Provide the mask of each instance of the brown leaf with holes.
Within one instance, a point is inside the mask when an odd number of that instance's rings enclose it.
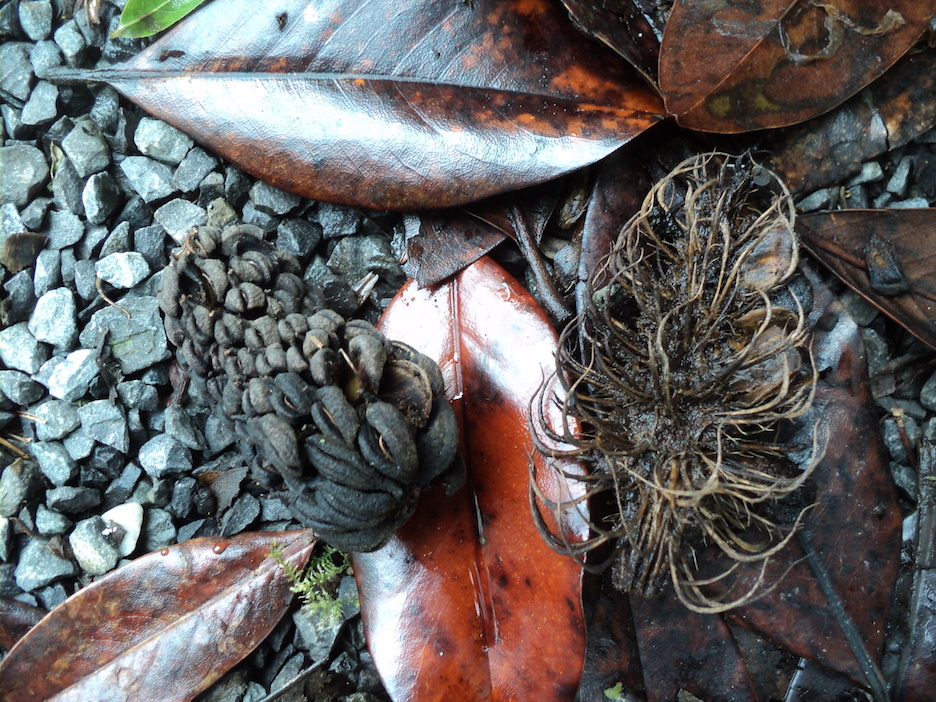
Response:
[[[191,700],[255,648],[281,619],[293,597],[283,570],[269,555],[275,541],[281,547],[283,559],[303,569],[316,542],[313,533],[306,531],[252,533],[230,538],[197,539],[147,554],[77,592],[33,628],[10,652],[0,665],[0,701],[25,702],[54,699],[58,702],[121,702],[128,699]]]
[[[581,569],[573,559],[557,554],[544,542],[531,515],[529,468],[533,450],[528,413],[551,370],[557,338],[550,322],[526,291],[493,262],[484,257],[444,285],[428,291],[408,282],[388,308],[380,326],[386,335],[409,343],[439,362],[462,432],[462,454],[468,469],[467,486],[448,498],[439,489],[424,494],[415,515],[380,552],[354,555],[366,634],[378,670],[393,700],[572,700],[577,689],[585,643],[580,591]],[[539,471],[538,484],[552,500],[570,497],[551,471]],[[587,528],[574,511],[561,515],[562,530],[572,541],[584,538]],[[551,403],[543,408],[552,422],[558,410]],[[572,463],[565,469],[578,472]]]
[[[312,198],[374,208],[410,210],[455,205],[547,180],[602,158],[662,118],[661,100],[627,64],[575,31],[559,5],[545,0],[475,0],[463,3],[366,1],[349,4],[343,0],[292,0],[260,6],[249,0],[215,0],[128,62],[90,77],[108,82],[152,114],[182,129],[215,151],[275,186]]]
[[[667,109],[684,128],[730,134],[799,123],[836,107],[892,66],[922,36],[936,8],[936,0],[766,0],[760,3],[740,3],[724,0],[700,3],[693,0],[676,0],[668,20],[660,52],[660,83]]]
[[[842,280],[873,304],[931,347],[936,348],[936,209],[888,209],[884,210],[846,210],[805,215],[797,220],[804,245]]]

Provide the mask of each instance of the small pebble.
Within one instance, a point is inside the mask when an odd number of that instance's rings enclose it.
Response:
[[[181,245],[192,228],[207,223],[208,216],[206,210],[185,199],[179,198],[167,202],[154,212],[154,218],[173,239],[177,244]]]
[[[35,458],[42,473],[54,486],[63,486],[78,474],[78,467],[75,461],[68,453],[64,445],[56,440],[51,442],[34,442],[29,445],[29,449]]]
[[[73,522],[64,515],[60,513],[49,509],[43,504],[38,504],[36,514],[36,528],[38,532],[44,536],[48,536],[61,535],[66,533],[71,529]]]
[[[34,77],[33,68],[31,64],[27,45],[20,43],[11,43],[5,42],[0,45],[0,86],[0,90],[14,100],[18,106],[27,100],[29,96]]]
[[[173,523],[171,515],[162,508],[153,507],[145,510],[143,531],[142,532],[144,549],[148,552],[152,552],[175,543],[177,531]]]
[[[192,459],[191,450],[173,436],[164,433],[159,434],[148,441],[141,447],[138,456],[139,462],[148,475],[157,479],[170,475],[184,473],[192,469]]]
[[[46,491],[46,505],[51,509],[67,514],[78,514],[101,504],[101,496],[98,490],[86,487],[64,486],[59,486]]]
[[[172,170],[169,166],[143,156],[129,156],[120,162],[120,168],[133,190],[138,193],[143,200],[148,203],[168,197],[176,191],[172,183]]]
[[[109,306],[94,313],[79,338],[84,347],[95,348],[103,332],[108,331],[106,342],[111,352],[120,365],[121,372],[127,376],[149,367],[170,357],[163,325],[156,298],[149,296],[139,296],[130,294],[120,300],[121,309]]]
[[[57,356],[52,358],[44,364],[37,375],[37,379],[46,386],[53,397],[70,402],[74,402],[82,398],[88,391],[92,382],[98,374],[97,355],[92,349],[79,349],[63,357]]]
[[[75,121],[73,128],[62,142],[62,148],[74,167],[79,177],[83,179],[108,167],[110,163],[110,152],[107,144],[96,124],[89,118],[82,118]]]
[[[242,493],[224,514],[221,523],[221,536],[229,536],[243,532],[256,520],[260,513],[260,505],[258,499],[248,493]]]
[[[124,467],[119,477],[112,481],[105,490],[104,499],[104,506],[110,508],[117,506],[126,502],[133,493],[136,486],[143,473],[142,469],[134,463],[130,462]]]
[[[191,414],[175,403],[167,407],[164,414],[165,432],[189,448],[195,450],[204,450],[207,446],[204,438],[198,428],[193,424]]]
[[[38,299],[32,315],[28,323],[28,329],[37,341],[48,343],[60,350],[68,350],[73,346],[77,336],[76,306],[73,293],[67,289],[62,287],[51,290]]]
[[[22,0],[19,4],[18,13],[20,26],[30,40],[39,41],[47,38],[51,32],[53,11],[49,0]]]
[[[121,407],[108,400],[97,400],[88,403],[78,409],[82,426],[95,441],[114,448],[125,455],[129,449],[129,434],[126,418]]]
[[[18,514],[25,503],[40,493],[44,486],[44,480],[34,461],[23,459],[16,459],[0,470],[0,517],[12,517]]]
[[[173,175],[172,182],[178,191],[188,193],[196,190],[202,182],[218,165],[218,159],[200,148],[196,147],[191,149],[185,157],[179,164]]]
[[[116,182],[110,174],[105,172],[100,172],[91,176],[84,185],[81,196],[82,204],[88,221],[94,224],[103,223],[115,210],[121,201],[121,193]]]
[[[157,408],[159,403],[158,395],[156,388],[137,379],[120,382],[117,386],[118,395],[123,405],[129,409],[138,409],[144,411],[151,411]]]
[[[44,40],[37,43],[30,52],[30,61],[38,78],[47,79],[51,69],[61,66],[64,60],[62,53],[56,44],[51,40]]]
[[[104,534],[107,526],[101,516],[95,516],[78,522],[69,538],[69,543],[79,566],[86,572],[95,575],[103,575],[115,567],[119,558],[118,548]]]
[[[97,262],[95,268],[97,276],[114,287],[124,289],[133,287],[145,279],[150,273],[149,266],[142,254],[134,251],[111,253]]]
[[[77,461],[81,461],[89,457],[96,445],[95,440],[80,426],[63,439],[63,443],[70,456]]]
[[[58,114],[57,104],[59,96],[59,88],[47,81],[40,81],[33,90],[21,113],[22,124],[29,126],[37,126],[47,124],[55,120]]]
[[[63,439],[80,425],[80,420],[77,407],[68,402],[53,398],[44,401],[38,405],[29,409],[28,413],[38,419],[34,424],[37,440],[44,441]]]
[[[193,144],[192,139],[177,129],[162,121],[150,118],[141,119],[134,135],[134,142],[141,153],[152,158],[165,163],[176,165],[182,161]]]
[[[297,207],[301,200],[299,196],[279,189],[262,181],[257,181],[249,191],[249,197],[257,209],[268,214],[281,216],[286,214]]]
[[[34,292],[34,287],[30,270],[26,269],[15,274],[3,284],[3,288],[6,293],[6,324],[13,325],[27,321],[34,308],[36,299]],[[2,354],[2,344],[0,344],[0,354]]]
[[[0,370],[0,392],[16,405],[26,406],[36,403],[45,393],[42,385],[34,381],[28,374],[15,370]]]
[[[87,43],[77,26],[74,20],[69,20],[55,31],[53,37],[55,42],[62,51],[68,65],[75,66],[80,62],[87,47]]]
[[[61,286],[62,281],[61,274],[61,262],[60,251],[53,249],[46,249],[39,252],[33,268],[34,295],[38,298],[55,288]]]
[[[330,239],[353,235],[357,232],[361,217],[355,209],[327,203],[319,203],[317,211],[317,218],[323,229],[323,238]]]
[[[0,181],[0,201],[13,204],[18,208],[22,208],[39,193],[49,177],[49,166],[42,151],[29,144],[13,144],[0,148],[0,170],[4,174]]]
[[[76,575],[78,571],[77,566],[71,560],[58,556],[58,550],[51,547],[49,540],[38,538],[30,538],[19,555],[19,561],[15,570],[15,579],[17,587],[26,592],[30,592],[46,586],[65,577]]]

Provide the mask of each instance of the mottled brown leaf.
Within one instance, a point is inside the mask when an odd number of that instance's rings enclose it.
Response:
[[[574,560],[551,551],[539,533],[530,514],[529,465],[533,453],[528,412],[543,381],[552,370],[556,336],[549,321],[526,291],[495,264],[484,257],[446,284],[429,291],[408,282],[388,308],[380,327],[388,336],[408,342],[440,362],[448,394],[461,420],[462,454],[469,470],[467,486],[449,498],[438,490],[424,494],[415,515],[380,552],[354,555],[354,569],[359,581],[365,629],[377,669],[394,700],[572,700],[577,689],[585,646],[580,595],[581,570]],[[573,513],[563,516],[564,531],[571,540],[583,539],[588,529]],[[550,471],[539,470],[540,486],[553,500],[565,493]],[[556,408],[551,405],[543,408],[554,420]]]
[[[936,348],[936,209],[889,209],[885,210],[847,210],[806,215],[797,220],[805,247],[848,285],[931,347]],[[880,284],[872,285],[872,275],[881,271],[884,264],[874,256],[876,249],[882,249],[895,259],[896,270],[906,280],[907,292],[888,292]]]
[[[861,170],[862,163],[887,151],[903,145],[936,124],[936,47],[905,55],[893,68],[834,111],[791,129],[773,134],[765,145],[769,150],[767,165],[778,173],[794,193],[807,193],[824,186],[842,182]]]
[[[126,64],[97,74],[143,107],[273,185],[317,199],[378,208],[409,210],[454,205],[547,180],[602,158],[660,119],[660,100],[623,61],[575,31],[559,5],[545,0],[473,0],[459,3],[322,0],[279,0],[259,5],[249,0],[215,0]]]
[[[5,597],[0,597],[0,649],[8,651],[31,629],[47,614],[46,610],[28,605],[13,599]]]
[[[17,644],[0,666],[0,699],[4,702],[36,702],[53,698],[58,702],[123,702],[130,699],[189,700],[214,682],[265,638],[285,612],[293,596],[281,567],[268,556],[275,540],[282,548],[283,557],[300,569],[305,566],[315,541],[312,532],[306,531],[244,534],[230,539],[212,538],[197,539],[147,554],[79,591],[50,613]]]
[[[660,52],[660,83],[667,109],[683,127],[705,131],[731,133],[791,125],[823,113],[842,103],[884,72],[906,52],[924,32],[936,8],[936,0],[767,0],[757,3],[740,3],[729,0],[711,1],[677,0],[669,17]]]

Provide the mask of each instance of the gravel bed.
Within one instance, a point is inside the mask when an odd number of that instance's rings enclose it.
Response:
[[[198,146],[179,131],[138,111],[108,86],[58,86],[45,79],[53,65],[86,66],[123,60],[141,49],[143,42],[108,38],[123,2],[102,3],[102,25],[91,25],[82,11],[63,21],[59,1],[39,0],[0,4],[2,147],[0,242],[21,257],[0,267],[0,438],[0,595],[49,609],[85,585],[138,555],[196,537],[299,527],[279,501],[253,490],[233,434],[174,400],[173,352],[166,339],[156,298],[161,271],[190,228],[232,210],[236,218],[264,229],[276,246],[300,258],[306,279],[340,313],[374,321],[403,281],[404,222],[399,216],[311,202],[258,181]],[[253,654],[200,699],[229,702],[261,700],[304,672],[307,677],[282,699],[306,689],[311,698],[364,702],[387,699],[367,652],[357,609],[348,606],[339,625],[321,625],[296,608]],[[914,511],[917,494],[915,461],[921,441],[936,441],[936,355],[840,284],[841,299],[862,326],[886,447],[907,516]],[[849,182],[800,198],[802,211],[841,207],[930,207],[936,200],[936,130],[868,164]],[[894,628],[891,651],[898,650],[904,633]],[[340,583],[341,593],[354,592],[349,574]]]

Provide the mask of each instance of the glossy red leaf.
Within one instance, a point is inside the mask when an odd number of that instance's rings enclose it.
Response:
[[[27,702],[35,700],[115,702],[132,699],[191,700],[255,648],[281,619],[293,597],[281,566],[268,556],[275,540],[282,548],[283,557],[300,569],[307,563],[316,539],[310,531],[244,534],[236,537],[197,539],[141,557],[83,589],[60,605],[26,635],[0,664],[0,701]]]
[[[279,187],[316,199],[384,209],[412,209],[453,205],[547,180],[602,158],[660,119],[661,101],[625,63],[576,32],[558,4],[543,0],[473,0],[463,3],[321,0],[280,0],[258,4],[250,0],[215,0],[127,63],[96,74],[151,113],[180,128],[251,173]]]
[[[740,3],[729,0],[698,1],[677,0],[669,17],[660,52],[660,84],[668,111],[686,128],[723,133],[733,133],[794,124],[823,113],[842,103],[884,72],[908,50],[925,31],[936,8],[935,0],[890,0],[884,3],[873,0],[768,0],[758,3]]]
[[[440,362],[449,396],[460,418],[462,454],[469,470],[467,486],[448,498],[439,489],[425,493],[414,516],[381,551],[353,556],[361,593],[362,617],[375,663],[393,700],[572,700],[579,683],[585,639],[580,596],[581,568],[572,560],[548,548],[531,518],[529,467],[533,452],[528,414],[542,384],[554,367],[555,331],[528,293],[493,262],[485,257],[436,289],[419,289],[411,280],[386,310],[381,329],[390,337],[408,342]],[[554,500],[570,493],[539,462],[539,487]],[[587,527],[574,513],[563,516],[563,529],[570,539],[579,540],[587,536]],[[556,407],[550,402],[543,409],[554,420]]]
[[[804,245],[842,280],[873,304],[931,347],[936,348],[936,209],[889,209],[885,210],[847,210],[806,215],[798,219]],[[906,292],[882,292],[881,284],[872,285],[872,277],[882,265],[905,279]]]

